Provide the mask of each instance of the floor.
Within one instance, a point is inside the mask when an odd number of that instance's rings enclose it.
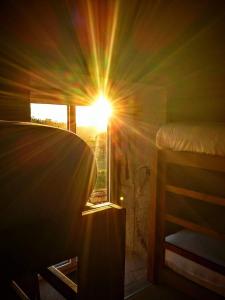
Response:
[[[160,285],[150,285],[146,279],[147,275],[146,260],[148,258],[141,257],[133,253],[126,252],[125,275],[125,299],[128,300],[181,300],[193,300],[190,297],[172,288]],[[61,300],[66,299],[59,295],[55,289],[45,282],[42,282],[41,293],[41,300]]]
[[[171,300],[188,300],[193,299],[176,290],[163,286],[157,286],[151,285],[147,282],[146,277],[147,272],[146,265],[146,258],[137,255],[133,253],[126,253],[125,274],[125,300],[136,300]],[[41,279],[40,284],[40,288],[41,300],[65,300],[65,298],[61,295],[52,287],[45,281]],[[4,299],[11,300],[15,300],[20,298],[14,296],[10,294]],[[73,279],[73,275],[71,274],[70,278]]]
[[[125,270],[125,296],[128,296],[145,287],[149,284],[148,283],[146,279],[147,277],[147,257],[141,257],[141,256],[134,253],[128,252],[126,253]]]
[[[149,285],[149,286],[130,297],[129,297],[125,299],[134,300],[181,300],[192,300],[194,299],[190,297],[185,294],[181,293],[181,292],[171,288],[165,286],[161,286],[157,285],[158,286],[153,285]]]
[[[157,300],[192,300],[194,299],[178,291],[168,287],[162,286],[158,286],[148,285],[150,286],[144,288],[143,290],[136,293],[135,294],[128,297],[125,297],[126,300]],[[60,295],[51,287],[47,284],[42,287],[41,292],[41,300],[65,300],[65,298]]]
[[[125,300],[180,300],[193,300],[193,298],[191,298],[177,290],[164,286],[157,285],[152,285],[148,284],[148,286],[146,285],[145,287],[140,290],[135,292],[131,295],[125,297]],[[40,285],[41,300],[66,300],[66,298],[65,298],[61,295],[52,287],[46,282],[41,280]],[[15,300],[22,299],[12,293],[9,293],[4,295],[4,300]],[[1,296],[3,295],[1,292]]]
[[[136,293],[135,294],[125,298],[127,300],[150,300],[148,299],[155,300],[193,300],[193,298],[191,298],[184,294],[174,289],[163,286],[158,286],[148,285],[150,286],[144,288],[143,290]],[[41,291],[41,300],[66,300],[65,298],[58,294],[58,292],[45,282],[42,286]]]
[[[126,255],[125,270],[125,296],[127,300],[130,296],[147,287],[149,284],[146,279],[147,277],[147,268],[146,257],[142,257],[139,255],[127,251]],[[45,282],[42,282],[41,295],[44,300],[58,300],[65,299],[59,295],[56,291]],[[76,275],[75,271],[68,276],[73,280]]]

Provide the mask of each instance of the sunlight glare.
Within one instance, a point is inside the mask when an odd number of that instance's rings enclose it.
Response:
[[[105,131],[107,128],[108,122],[112,114],[112,107],[110,103],[105,97],[103,94],[100,94],[100,95],[96,101],[92,106],[93,117],[94,115],[95,117],[95,124],[96,128],[100,131]]]
[[[108,122],[112,114],[112,107],[110,102],[106,98],[103,94],[100,94],[95,102],[91,105],[86,107],[82,107],[82,106],[77,107],[77,127],[81,126],[88,127],[92,126],[95,127],[98,132],[103,132],[107,130],[107,128]]]

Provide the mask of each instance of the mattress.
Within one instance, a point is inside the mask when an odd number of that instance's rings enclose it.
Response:
[[[166,124],[159,129],[156,136],[156,144],[159,149],[166,149],[174,151],[183,151],[201,153],[208,154],[212,155],[225,156],[225,123],[215,123],[195,122],[189,123],[176,122]]]
[[[169,249],[165,249],[165,264],[174,271],[198,284],[199,284],[221,295],[225,296],[225,277],[224,275],[185,257],[180,254],[176,253]],[[166,242],[181,248],[204,258],[210,261],[225,267],[225,241],[216,240],[210,237],[197,233],[187,230],[182,230],[166,237]]]

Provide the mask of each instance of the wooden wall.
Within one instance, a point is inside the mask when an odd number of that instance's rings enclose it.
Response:
[[[10,66],[11,65],[5,63],[1,63],[0,66],[0,120],[21,121],[30,121],[30,103],[29,94],[30,96],[29,87],[29,77],[23,72],[14,67]]]
[[[127,221],[126,240],[126,248],[146,259],[149,246],[149,237],[150,215],[151,205],[153,204],[151,200],[155,198],[155,186],[156,158],[157,152],[155,146],[155,137],[157,130],[161,124],[165,123],[166,115],[166,104],[167,100],[164,88],[155,85],[155,87],[143,84],[132,84],[133,92],[131,99],[126,99],[126,107],[129,107],[128,101],[136,103],[133,114],[128,115],[124,113],[120,117],[120,137],[117,132],[118,143],[116,148],[118,155],[120,168],[119,173],[120,177],[119,182],[120,188],[119,195],[123,196],[124,200],[119,203],[126,208]]]
[[[168,75],[171,79],[167,89],[168,93],[168,121],[210,121],[225,122],[225,63],[225,20],[224,9],[221,8],[221,14],[212,15],[205,24],[203,28],[189,39],[185,43],[171,60],[168,67]]]

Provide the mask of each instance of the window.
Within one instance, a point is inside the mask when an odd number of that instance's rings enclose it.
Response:
[[[41,104],[31,103],[31,120],[32,122],[41,124],[48,125],[64,129],[67,129],[67,106],[65,105],[51,104]]]
[[[91,106],[76,106],[76,132],[82,139],[86,141],[94,153],[95,155],[97,167],[97,178],[93,193],[92,194],[89,201],[94,204],[105,202],[107,201],[107,187],[108,183],[107,177],[108,179],[107,165],[108,157],[107,152],[108,154],[107,147],[107,124],[96,121],[96,117],[94,116],[94,112]]]
[[[91,148],[95,155],[97,167],[97,180],[92,194],[90,197],[89,202],[96,204],[102,203],[108,201],[108,146],[107,122],[104,118],[100,120],[99,116],[95,115],[96,111],[96,108],[92,106],[80,106],[57,104],[49,104],[31,103],[31,121],[36,123],[53,126],[64,129],[75,131],[77,135],[81,137]]]

